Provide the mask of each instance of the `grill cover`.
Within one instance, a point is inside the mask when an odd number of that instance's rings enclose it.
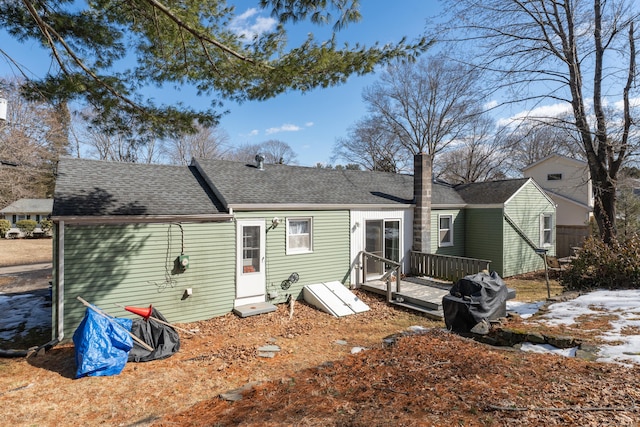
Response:
[[[447,328],[456,332],[468,332],[479,322],[492,320],[506,316],[506,302],[508,298],[508,288],[496,272],[487,273],[482,272],[477,274],[467,276],[457,281],[451,288],[449,294],[444,296],[442,303],[445,322]]]

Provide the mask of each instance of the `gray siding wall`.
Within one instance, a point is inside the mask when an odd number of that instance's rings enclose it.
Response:
[[[236,212],[236,218],[241,219],[264,219],[267,231],[266,240],[266,276],[267,292],[278,292],[278,297],[269,301],[273,303],[286,302],[288,294],[297,299],[302,298],[302,289],[305,285],[338,280],[348,285],[350,273],[350,215],[348,209],[338,211],[279,211],[257,212]],[[312,240],[313,252],[309,253],[286,255],[286,218],[311,217],[313,226],[312,233]],[[281,284],[294,272],[298,273],[299,281],[286,290],[282,289]],[[280,218],[281,222],[277,227],[269,229],[275,216]]]
[[[470,208],[465,211],[465,221],[466,249],[464,256],[466,257],[491,260],[490,269],[503,276],[504,267],[503,258],[503,213],[501,208]]]
[[[135,318],[138,317],[114,305],[146,307],[153,305],[171,322],[179,323],[206,319],[232,311],[235,294],[235,228],[232,221],[219,223],[181,224],[183,233],[177,224],[95,225],[65,225],[64,266],[64,327],[65,339],[70,339],[84,315],[85,307],[75,298],[79,296],[114,316]],[[183,273],[172,272],[175,258],[182,252],[190,257],[190,267]],[[193,289],[193,296],[183,299],[184,291],[188,288]]]
[[[528,237],[537,248],[540,244],[541,234],[540,218],[542,214],[553,214],[555,224],[555,207],[538,189],[534,184],[528,182],[508,203],[505,207],[506,213]],[[543,260],[518,232],[512,225],[505,221],[504,226],[504,277],[545,269]],[[548,255],[555,255],[555,226],[554,228],[553,245],[549,247]]]
[[[431,253],[454,256],[465,256],[465,218],[464,211],[458,210],[433,210],[431,214],[431,233],[432,237],[431,248]],[[451,215],[453,222],[453,246],[445,246],[439,247],[439,217],[443,215]]]

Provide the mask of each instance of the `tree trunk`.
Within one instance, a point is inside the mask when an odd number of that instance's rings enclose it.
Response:
[[[608,244],[612,243],[616,236],[616,229],[615,225],[616,213],[616,185],[610,180],[606,171],[595,172],[591,167],[591,172],[594,189],[594,215],[600,232],[600,236],[604,242]]]

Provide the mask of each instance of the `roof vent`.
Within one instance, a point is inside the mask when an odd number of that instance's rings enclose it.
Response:
[[[258,154],[255,156],[256,166],[259,170],[264,170],[264,162],[265,158],[263,155],[259,154]]]

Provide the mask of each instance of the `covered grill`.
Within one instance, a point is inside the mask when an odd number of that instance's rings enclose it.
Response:
[[[450,290],[449,294],[443,297],[442,304],[446,327],[455,332],[467,333],[479,323],[493,320],[506,316],[506,300],[515,297],[515,291],[508,289],[504,282],[496,272],[490,273],[482,272],[477,274],[466,276],[455,283]]]

